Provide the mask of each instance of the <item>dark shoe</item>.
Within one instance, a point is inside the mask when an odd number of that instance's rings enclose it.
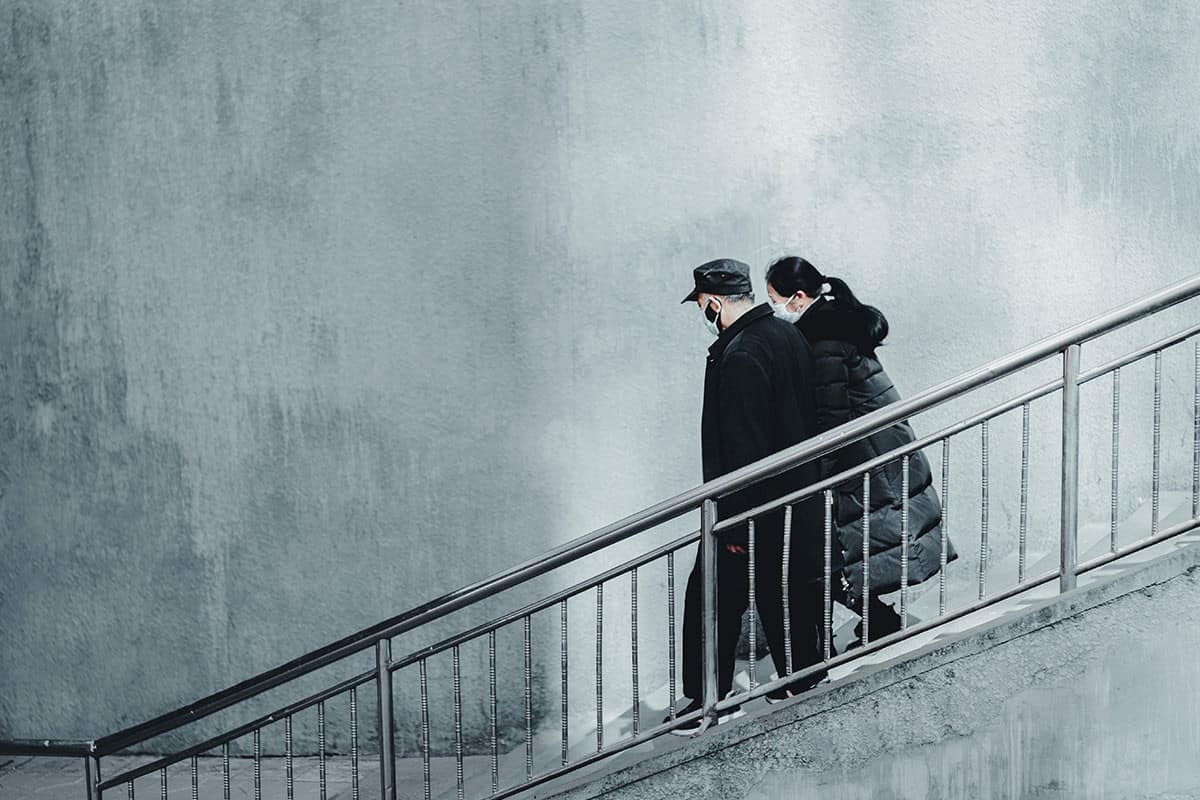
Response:
[[[776,690],[764,696],[769,704],[777,704],[798,696],[810,690],[829,677],[827,671],[823,670],[815,674],[811,675],[796,683]]]
[[[672,729],[670,733],[675,735],[688,736],[695,734],[699,731],[703,722],[703,717],[698,717],[688,722],[683,723]],[[718,724],[731,720],[744,715],[739,705],[722,711],[718,714]],[[677,710],[676,717],[683,716],[702,709],[702,704],[697,701],[692,701],[682,709]],[[663,725],[673,722],[669,714],[663,720]]]
[[[785,701],[795,696],[787,687],[785,687],[769,693],[764,696],[769,704],[777,704]]]

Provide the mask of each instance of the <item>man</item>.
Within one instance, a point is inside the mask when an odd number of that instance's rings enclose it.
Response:
[[[682,302],[696,302],[716,340],[709,350],[705,375],[702,420],[703,479],[707,482],[800,442],[815,432],[811,352],[796,327],[776,318],[769,304],[755,305],[748,265],[733,259],[717,259],[694,269],[695,288]],[[819,498],[794,507],[791,540],[789,595],[793,672],[819,661],[823,594],[823,541]],[[730,692],[742,616],[748,605],[748,527],[743,525],[722,533],[717,555],[718,609],[717,629],[718,697]],[[756,603],[779,676],[786,673],[782,601],[783,510],[756,518]],[[703,707],[702,557],[699,552],[686,589],[683,631],[683,694],[692,701],[678,713],[685,714]],[[728,518],[820,479],[816,463],[806,464],[718,499],[718,518]],[[701,726],[698,721],[675,731],[687,734]],[[821,678],[817,675],[795,689],[809,688]],[[790,695],[784,689],[771,699],[783,699]]]

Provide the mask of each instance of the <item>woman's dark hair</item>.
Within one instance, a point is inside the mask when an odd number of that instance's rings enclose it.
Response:
[[[827,280],[813,265],[804,258],[793,256],[787,256],[777,260],[767,268],[766,280],[778,293],[789,297],[801,291],[814,299],[822,294],[822,286]]]
[[[858,312],[863,315],[867,323],[866,332],[874,347],[880,345],[888,334],[888,323],[882,312],[872,306],[861,303],[842,279],[822,275],[807,259],[795,256],[786,256],[775,261],[767,268],[766,281],[777,293],[789,297],[801,291],[814,299],[822,295],[823,284],[829,284],[830,291],[826,298],[835,309]]]

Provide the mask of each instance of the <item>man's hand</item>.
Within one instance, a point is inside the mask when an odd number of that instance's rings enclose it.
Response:
[[[727,551],[734,554],[743,555],[747,555],[747,551],[745,547],[735,544],[727,544],[726,547]]]

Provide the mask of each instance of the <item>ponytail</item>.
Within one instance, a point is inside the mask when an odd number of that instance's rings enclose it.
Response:
[[[879,346],[888,335],[889,327],[885,317],[878,309],[860,302],[843,279],[825,276],[824,280],[830,287],[832,297],[828,298],[835,308],[862,313],[867,322],[867,333],[874,346]]]
[[[825,277],[825,281],[830,287],[830,293],[833,297],[833,301],[836,306],[842,308],[849,310],[858,310],[864,306],[856,297],[845,282],[841,278]]]
[[[808,260],[795,256],[786,256],[775,261],[767,268],[766,281],[778,294],[789,297],[801,291],[813,299],[823,296],[835,308],[856,313],[864,318],[867,343],[871,351],[882,343],[888,333],[888,323],[882,312],[871,306],[861,303],[842,279],[824,276]],[[822,291],[826,283],[831,288],[828,294]]]

